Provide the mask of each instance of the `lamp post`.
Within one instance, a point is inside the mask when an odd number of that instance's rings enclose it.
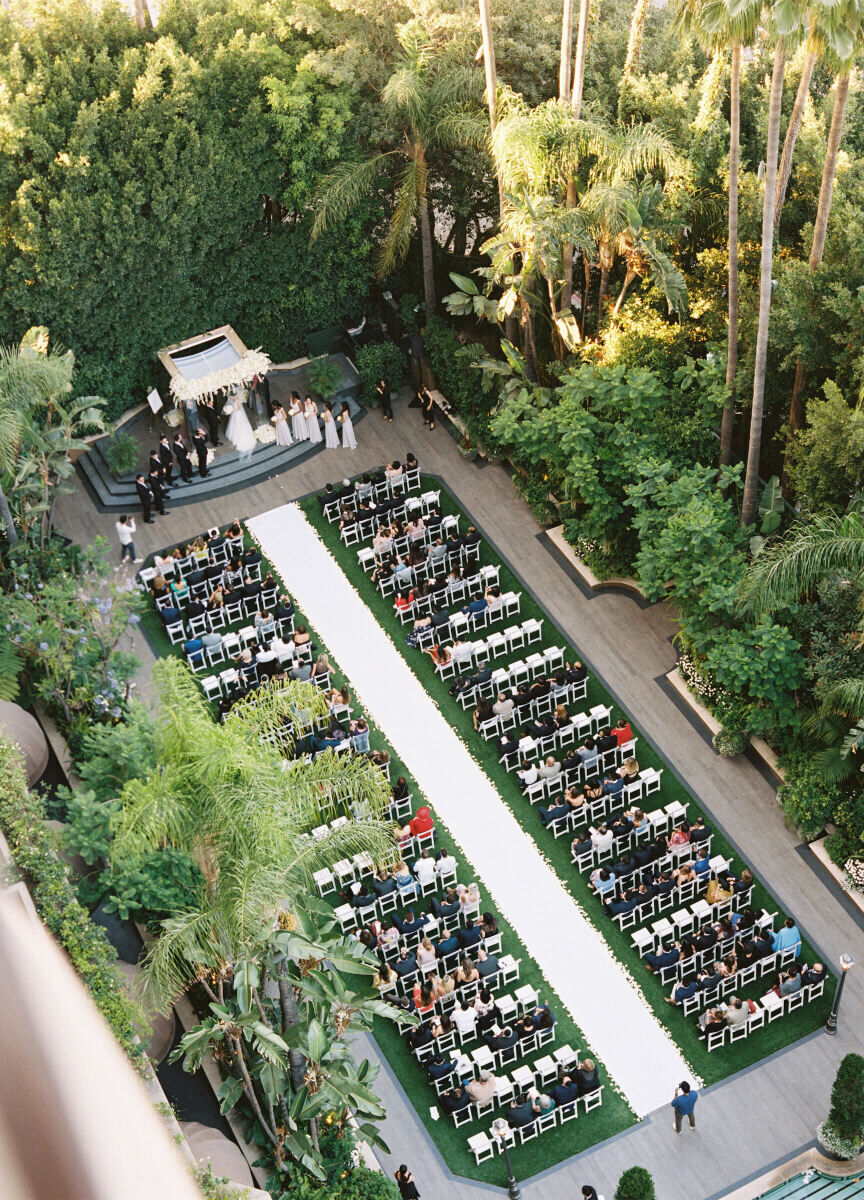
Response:
[[[499,1117],[492,1123],[492,1132],[498,1140],[505,1157],[505,1161],[508,1174],[508,1195],[511,1200],[521,1200],[521,1192],[519,1184],[513,1173],[509,1157],[507,1142],[507,1137],[510,1131],[510,1127],[505,1119]]]
[[[837,1034],[838,1015],[841,997],[845,980],[849,971],[854,965],[854,958],[849,954],[841,954],[840,960],[841,973],[831,1012],[825,1026],[825,1032],[833,1036]]]

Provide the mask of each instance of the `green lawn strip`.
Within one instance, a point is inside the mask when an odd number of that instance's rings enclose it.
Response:
[[[458,879],[466,883],[476,879],[481,886],[481,911],[491,911],[496,916],[502,936],[502,953],[521,959],[519,981],[505,989],[511,992],[516,985],[531,984],[542,1000],[548,1003],[557,1017],[555,1042],[533,1056],[539,1057],[566,1043],[596,1059],[604,1086],[602,1106],[510,1152],[518,1178],[526,1179],[547,1167],[584,1150],[632,1125],[636,1121],[631,1109],[611,1080],[601,1061],[594,1056],[577,1025],[487,891],[472,864],[430,805],[436,824],[439,846],[446,846],[459,862]],[[396,1025],[376,1018],[373,1034],[384,1060],[388,1063],[446,1164],[456,1174],[499,1186],[507,1183],[502,1157],[496,1157],[478,1166],[467,1147],[467,1138],[480,1130],[489,1131],[490,1116],[457,1128],[444,1112],[436,1122],[429,1113],[437,1099],[423,1069],[406,1047]],[[385,749],[391,754],[391,779],[405,775],[416,806],[427,801],[385,735],[365,712],[374,748]],[[171,645],[155,607],[150,605],[142,615],[142,625],[153,648],[160,657],[170,654],[182,656],[182,645]],[[356,715],[360,712],[350,681],[345,677],[309,619],[297,609],[294,626],[305,622],[318,653],[327,652],[332,665],[331,680],[334,686],[348,685]],[[271,563],[262,555],[262,577],[269,571],[290,589]],[[429,902],[425,898],[412,904],[416,912]],[[247,531],[244,542],[252,544]]]
[[[669,990],[647,972],[629,937],[606,915],[584,876],[579,874],[571,862],[569,838],[554,839],[543,827],[536,809],[523,799],[514,777],[499,762],[493,745],[482,740],[472,727],[471,710],[464,710],[449,694],[449,683],[439,679],[428,656],[405,646],[407,628],[398,623],[391,598],[383,598],[357,562],[357,548],[342,545],[337,524],[328,524],[315,497],[303,501],[303,508],[325,542],[408,663],[476,757],[523,828],[533,838],[618,959],[630,970],[650,1008],[670,1033],[697,1074],[710,1085],[750,1065],[820,1027],[830,1010],[831,985],[819,1000],[766,1026],[746,1039],[709,1054],[703,1042],[697,1037],[694,1018],[684,1018],[683,1010],[664,1003]],[[530,595],[525,586],[483,540],[480,562],[500,565],[501,591],[522,591],[521,621],[533,617],[544,621],[542,642],[531,647],[532,651],[563,644],[568,660],[582,657]],[[698,802],[633,724],[638,739],[636,754],[641,767],[664,768],[661,790],[652,801],[663,806],[675,800],[688,804],[690,819],[701,812]],[[424,489],[440,487],[443,514],[460,513],[462,532],[471,521],[438,479],[423,476]],[[739,867],[745,865],[707,812],[706,819],[713,829],[712,853],[728,856]],[[598,704],[618,706],[592,672],[584,709]],[[753,908],[782,911],[758,879],[753,895]],[[748,996],[755,999],[769,989],[770,976],[745,989]],[[800,960],[810,962],[819,957],[805,940]],[[518,620],[496,624],[495,630]],[[505,665],[507,657],[495,661]]]

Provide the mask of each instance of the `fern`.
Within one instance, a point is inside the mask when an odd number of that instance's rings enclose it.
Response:
[[[18,681],[23,665],[14,647],[7,641],[2,641],[0,645],[0,701],[13,701],[18,697],[19,687]]]

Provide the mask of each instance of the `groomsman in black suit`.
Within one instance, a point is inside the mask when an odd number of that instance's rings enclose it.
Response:
[[[193,437],[193,442],[197,456],[199,475],[204,479],[207,475],[207,445],[206,436],[204,430],[199,427],[196,431]]]
[[[191,481],[193,476],[191,465],[189,459],[189,452],[183,439],[182,434],[178,432],[175,437],[173,445],[173,450],[176,457],[182,480],[185,482]]]
[[[160,440],[158,452],[161,465],[164,475],[164,481],[166,486],[170,488],[172,484],[173,458],[171,446],[166,434]]]
[[[158,471],[154,468],[150,473],[148,477],[148,482],[153,498],[157,513],[160,515],[165,515],[164,501],[167,494],[167,489],[162,479],[161,466]]]
[[[163,474],[163,467],[158,447],[152,450],[149,459],[149,470],[151,474],[157,473],[161,481]]]
[[[199,410],[201,416],[207,426],[211,443],[215,447],[221,445],[219,438],[219,411],[217,408],[215,399],[209,396]]]
[[[143,474],[136,475],[136,490],[141,501],[143,510],[143,516],[145,523],[153,523],[152,515],[153,493]]]

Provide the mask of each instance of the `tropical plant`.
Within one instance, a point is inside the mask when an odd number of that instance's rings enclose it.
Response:
[[[799,504],[810,512],[821,513],[843,511],[852,497],[864,490],[864,408],[851,408],[834,382],[830,380],[823,385],[824,397],[812,398],[807,405],[807,426],[793,435],[786,466],[787,476]]]
[[[331,400],[341,379],[341,371],[332,357],[326,355],[311,359],[305,369],[310,387],[315,391],[325,400]]]
[[[344,1036],[356,1023],[391,1014],[370,983],[376,965],[362,947],[337,935],[332,911],[310,895],[314,870],[365,850],[377,861],[394,856],[393,833],[382,816],[390,795],[383,775],[365,758],[320,754],[311,762],[283,758],[275,746],[280,743],[290,752],[296,738],[326,711],[326,700],[314,685],[293,681],[258,691],[253,702],[239,702],[222,724],[216,724],[189,668],[172,657],[156,664],[154,676],[160,700],[156,731],[158,769],[125,787],[112,823],[111,869],[165,846],[184,852],[198,867],[205,881],[196,903],[167,918],[144,963],[147,993],[162,1009],[192,984],[200,985],[210,1002],[210,1015],[183,1040],[179,1053],[190,1071],[214,1047],[230,1068],[221,1092],[225,1112],[245,1095],[279,1172],[293,1158],[317,1175],[317,1119],[336,1108],[344,1124],[349,1106],[372,1119],[382,1114],[367,1085],[372,1076],[368,1064],[354,1065],[346,1051]],[[354,818],[321,839],[310,838],[311,828],[342,809]],[[375,1127],[363,1123],[360,1135],[375,1141]],[[333,970],[325,975],[317,966],[326,958]],[[352,991],[350,977],[358,976],[362,986]]]
[[[854,1053],[845,1055],[838,1069],[832,1089],[830,1110],[827,1119],[816,1131],[821,1143],[832,1152],[845,1159],[857,1157],[864,1139],[864,1057]]]
[[[142,778],[156,765],[153,719],[148,708],[143,703],[134,701],[125,705],[122,721],[92,725],[83,736],[76,758],[76,768],[83,787],[93,791],[98,800],[108,800],[118,797],[126,783],[133,779]]]
[[[392,214],[378,253],[378,274],[383,277],[407,256],[414,227],[419,225],[426,313],[431,317],[436,307],[432,225],[429,212],[428,177],[438,157],[456,146],[482,145],[489,131],[477,107],[476,76],[447,57],[440,37],[416,20],[402,26],[397,33],[402,55],[381,96],[383,111],[389,127],[388,139],[395,147],[361,162],[344,162],[326,177],[319,190],[318,207],[311,233],[313,241],[345,216],[391,170],[399,168]]]
[[[137,465],[140,452],[139,442],[133,435],[122,429],[114,432],[104,445],[103,452],[110,470],[115,477],[135,470]]]
[[[656,1191],[652,1177],[646,1168],[635,1166],[624,1171],[618,1183],[615,1194],[615,1200],[656,1200]]]

